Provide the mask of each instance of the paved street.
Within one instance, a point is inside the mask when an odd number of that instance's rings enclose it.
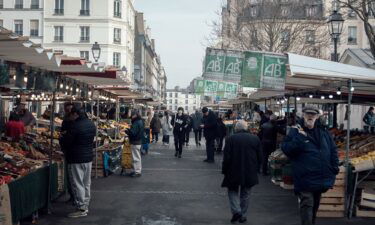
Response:
[[[220,164],[221,158],[216,158],[216,164],[207,164],[202,162],[205,152],[202,148],[191,147],[184,151],[182,160],[173,157],[174,150],[157,144],[143,160],[144,169],[142,178],[133,178],[115,175],[108,178],[93,180],[92,189],[92,199],[89,216],[85,218],[75,219],[66,218],[66,214],[74,208],[66,203],[57,202],[53,206],[53,215],[42,215],[39,224],[44,225],[55,225],[59,224],[80,225],[88,224],[93,225],[206,225],[210,224],[221,225],[228,224],[231,216],[225,191],[220,186],[222,178],[220,171]],[[261,184],[254,188],[251,199],[251,206],[249,210],[249,220],[247,224],[256,225],[278,225],[282,224],[293,225],[299,225],[297,202],[292,192],[283,190],[273,185],[268,178],[261,177]],[[375,220],[354,219],[350,221],[333,219],[319,219],[318,225],[355,224],[367,225],[374,224]]]

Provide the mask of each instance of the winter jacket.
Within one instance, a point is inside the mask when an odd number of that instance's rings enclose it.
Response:
[[[171,123],[171,117],[168,118],[168,120],[167,122],[167,118],[164,116],[161,121],[162,127],[162,129],[163,135],[168,136],[172,135],[173,133],[173,127]]]
[[[92,162],[93,158],[93,148],[94,138],[96,134],[96,127],[92,121],[85,117],[80,117],[71,124],[70,128],[67,132],[63,137],[61,141],[64,143],[65,155],[67,163],[71,164],[86,163]]]
[[[260,138],[262,143],[276,145],[277,139],[277,126],[275,122],[269,121],[262,125],[260,130],[259,137]]]
[[[262,158],[261,151],[261,145],[260,141],[258,137],[249,133],[244,131],[234,134],[227,138],[225,142],[223,163],[222,166],[222,172],[224,175],[224,179],[222,183],[222,187],[226,187],[230,189],[238,188],[239,186],[249,188],[259,183],[257,172],[260,166]]]
[[[133,145],[140,145],[142,144],[142,140],[145,134],[144,133],[144,126],[143,122],[141,118],[136,118],[132,120],[132,123],[131,128],[126,131],[127,135],[128,133],[130,144]]]
[[[328,190],[333,187],[335,180],[335,176],[339,173],[338,162],[337,148],[330,134],[324,129],[316,125],[314,133],[316,134],[315,138],[309,135],[307,136],[300,134],[297,128],[292,128],[282,144],[281,149],[290,159],[292,163],[294,182],[294,187],[296,192],[307,191],[311,192]],[[307,132],[307,128],[302,128]]]
[[[151,119],[150,127],[153,133],[160,133],[161,126],[161,122],[158,116],[156,116],[158,115],[154,116],[152,120]]]
[[[186,115],[187,123],[187,125],[185,131],[187,132],[191,132],[192,128],[192,117],[188,115]]]
[[[203,117],[201,113],[194,113],[192,116],[192,127],[194,131],[202,130],[201,129],[201,127],[200,127],[203,123]]]
[[[363,121],[366,125],[371,126],[375,126],[375,117],[374,113],[370,112],[367,112],[363,118]]]
[[[204,125],[204,137],[209,140],[215,139],[218,135],[217,128],[217,118],[215,114],[210,110],[208,115],[203,117]]]
[[[186,115],[181,115],[180,117],[177,113],[177,115],[173,115],[172,118],[171,123],[173,127],[173,134],[176,135],[180,135],[185,134],[185,130],[187,126],[187,120]]]
[[[226,136],[227,130],[226,126],[221,119],[218,119],[217,122],[218,129],[217,130],[217,136],[220,138],[224,138]]]

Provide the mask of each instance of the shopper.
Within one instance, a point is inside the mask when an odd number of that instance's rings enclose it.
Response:
[[[363,121],[365,124],[364,128],[366,132],[370,132],[371,134],[375,134],[375,120],[374,107],[370,107],[367,113],[364,115],[363,120]]]
[[[190,135],[192,128],[192,117],[187,113],[185,114],[187,121],[187,123],[185,133],[185,142],[186,146],[189,146],[190,136]]]
[[[19,120],[21,119],[20,118],[18,114],[14,112],[11,112],[9,119],[9,120],[6,124],[6,136],[11,138],[12,140],[16,142],[23,138],[23,136],[25,132],[25,127],[23,122]]]
[[[218,134],[216,139],[217,143],[217,147],[216,152],[220,154],[221,153],[222,153],[223,146],[223,142],[226,135],[227,130],[226,126],[223,121],[223,115],[219,115],[219,118],[217,120],[217,124],[218,128],[217,130]]]
[[[200,126],[204,129],[204,136],[206,140],[206,148],[207,158],[203,162],[214,163],[214,158],[215,150],[214,143],[217,136],[217,118],[215,114],[210,109],[209,111],[207,107],[203,107],[202,112],[204,117],[203,118],[204,123]]]
[[[150,125],[152,120],[152,116],[151,112],[147,112],[147,116],[145,120],[144,121],[144,138],[142,142],[142,149],[145,150],[145,147],[147,143],[149,145],[151,142],[151,134]]]
[[[201,146],[201,144],[202,130],[201,126],[203,122],[203,118],[201,113],[197,110],[196,111],[192,116],[192,126],[194,133],[195,136],[195,140],[196,146]]]
[[[261,162],[261,144],[258,137],[249,133],[246,121],[240,120],[235,124],[235,133],[226,139],[224,150],[224,155],[222,167],[222,172],[224,175],[224,179],[222,183],[222,187],[226,187],[228,189],[228,193],[232,216],[231,222],[234,223],[239,222],[244,224],[247,220],[246,215],[249,203],[249,199],[251,188],[255,185],[259,183],[257,173],[259,167]]]
[[[91,172],[93,156],[93,144],[96,133],[96,128],[93,122],[88,119],[83,109],[75,105],[71,110],[70,117],[73,122],[70,128],[64,136],[62,140],[65,151],[65,156],[67,161],[69,177],[73,195],[74,195],[74,202],[77,209],[76,211],[68,215],[68,217],[74,218],[87,216],[89,207],[90,197],[91,176]]]
[[[36,119],[35,118],[32,114],[27,108],[26,110],[26,104],[25,102],[21,102],[17,107],[17,112],[20,117],[20,119],[24,124],[26,131],[30,131],[35,124],[36,123]]]
[[[164,116],[161,122],[162,122],[162,128],[163,136],[163,140],[162,140],[164,145],[169,145],[169,141],[170,137],[173,133],[173,127],[171,123],[171,119],[168,112],[166,110],[164,113]]]
[[[187,121],[186,117],[183,113],[184,111],[182,107],[179,107],[178,109],[178,113],[172,117],[172,121],[174,140],[176,153],[175,151],[175,157],[181,158],[182,157],[182,153],[183,145],[185,141],[185,130],[187,125]]]
[[[157,113],[155,113],[154,116],[151,121],[150,126],[152,133],[152,141],[153,143],[157,143],[158,141],[158,137],[160,132],[161,126],[161,122],[159,117]]]
[[[272,152],[276,151],[277,139],[277,126],[276,122],[277,116],[275,115],[270,115],[270,120],[262,125],[258,136],[259,136],[261,140],[263,153],[262,172],[265,177],[269,174],[268,169],[268,159]]]
[[[133,164],[133,171],[130,175],[130,176],[135,177],[140,177],[142,172],[141,152],[141,148],[142,140],[144,133],[144,126],[143,121],[138,111],[134,110],[131,113],[131,119],[132,121],[131,128],[126,130],[126,134],[128,135],[131,147],[132,156]]]
[[[308,106],[303,109],[304,113],[302,123],[292,128],[282,144],[282,151],[288,156],[292,163],[294,186],[295,192],[299,199],[301,221],[303,225],[310,225],[315,224],[315,219],[320,203],[321,194],[333,187],[335,180],[335,176],[339,173],[337,150],[336,146],[328,131],[317,125],[318,121],[319,110],[312,106]]]

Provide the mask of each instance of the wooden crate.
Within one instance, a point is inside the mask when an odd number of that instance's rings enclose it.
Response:
[[[326,193],[322,194],[322,197],[329,198],[344,198],[345,196],[345,187],[343,186],[334,186],[334,188],[327,191]]]
[[[341,211],[318,211],[317,216],[317,217],[322,218],[341,218],[345,217],[345,212]]]
[[[370,210],[358,207],[356,209],[356,216],[359,217],[366,217],[375,218],[375,210]]]
[[[363,189],[361,195],[361,200],[360,205],[363,206],[370,208],[375,209],[375,190],[373,189]]]
[[[334,198],[323,197],[321,200],[321,204],[332,204],[334,205],[343,204],[345,203],[345,199],[340,197],[335,197],[337,198],[333,197]]]

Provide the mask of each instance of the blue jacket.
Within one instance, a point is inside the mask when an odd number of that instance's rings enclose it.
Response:
[[[284,153],[288,156],[292,163],[295,192],[306,191],[324,191],[332,188],[335,182],[335,178],[339,171],[338,164],[337,148],[330,134],[325,130],[321,128],[314,128],[319,130],[319,144],[312,138],[299,133],[298,129],[292,128],[282,144],[281,148]]]

